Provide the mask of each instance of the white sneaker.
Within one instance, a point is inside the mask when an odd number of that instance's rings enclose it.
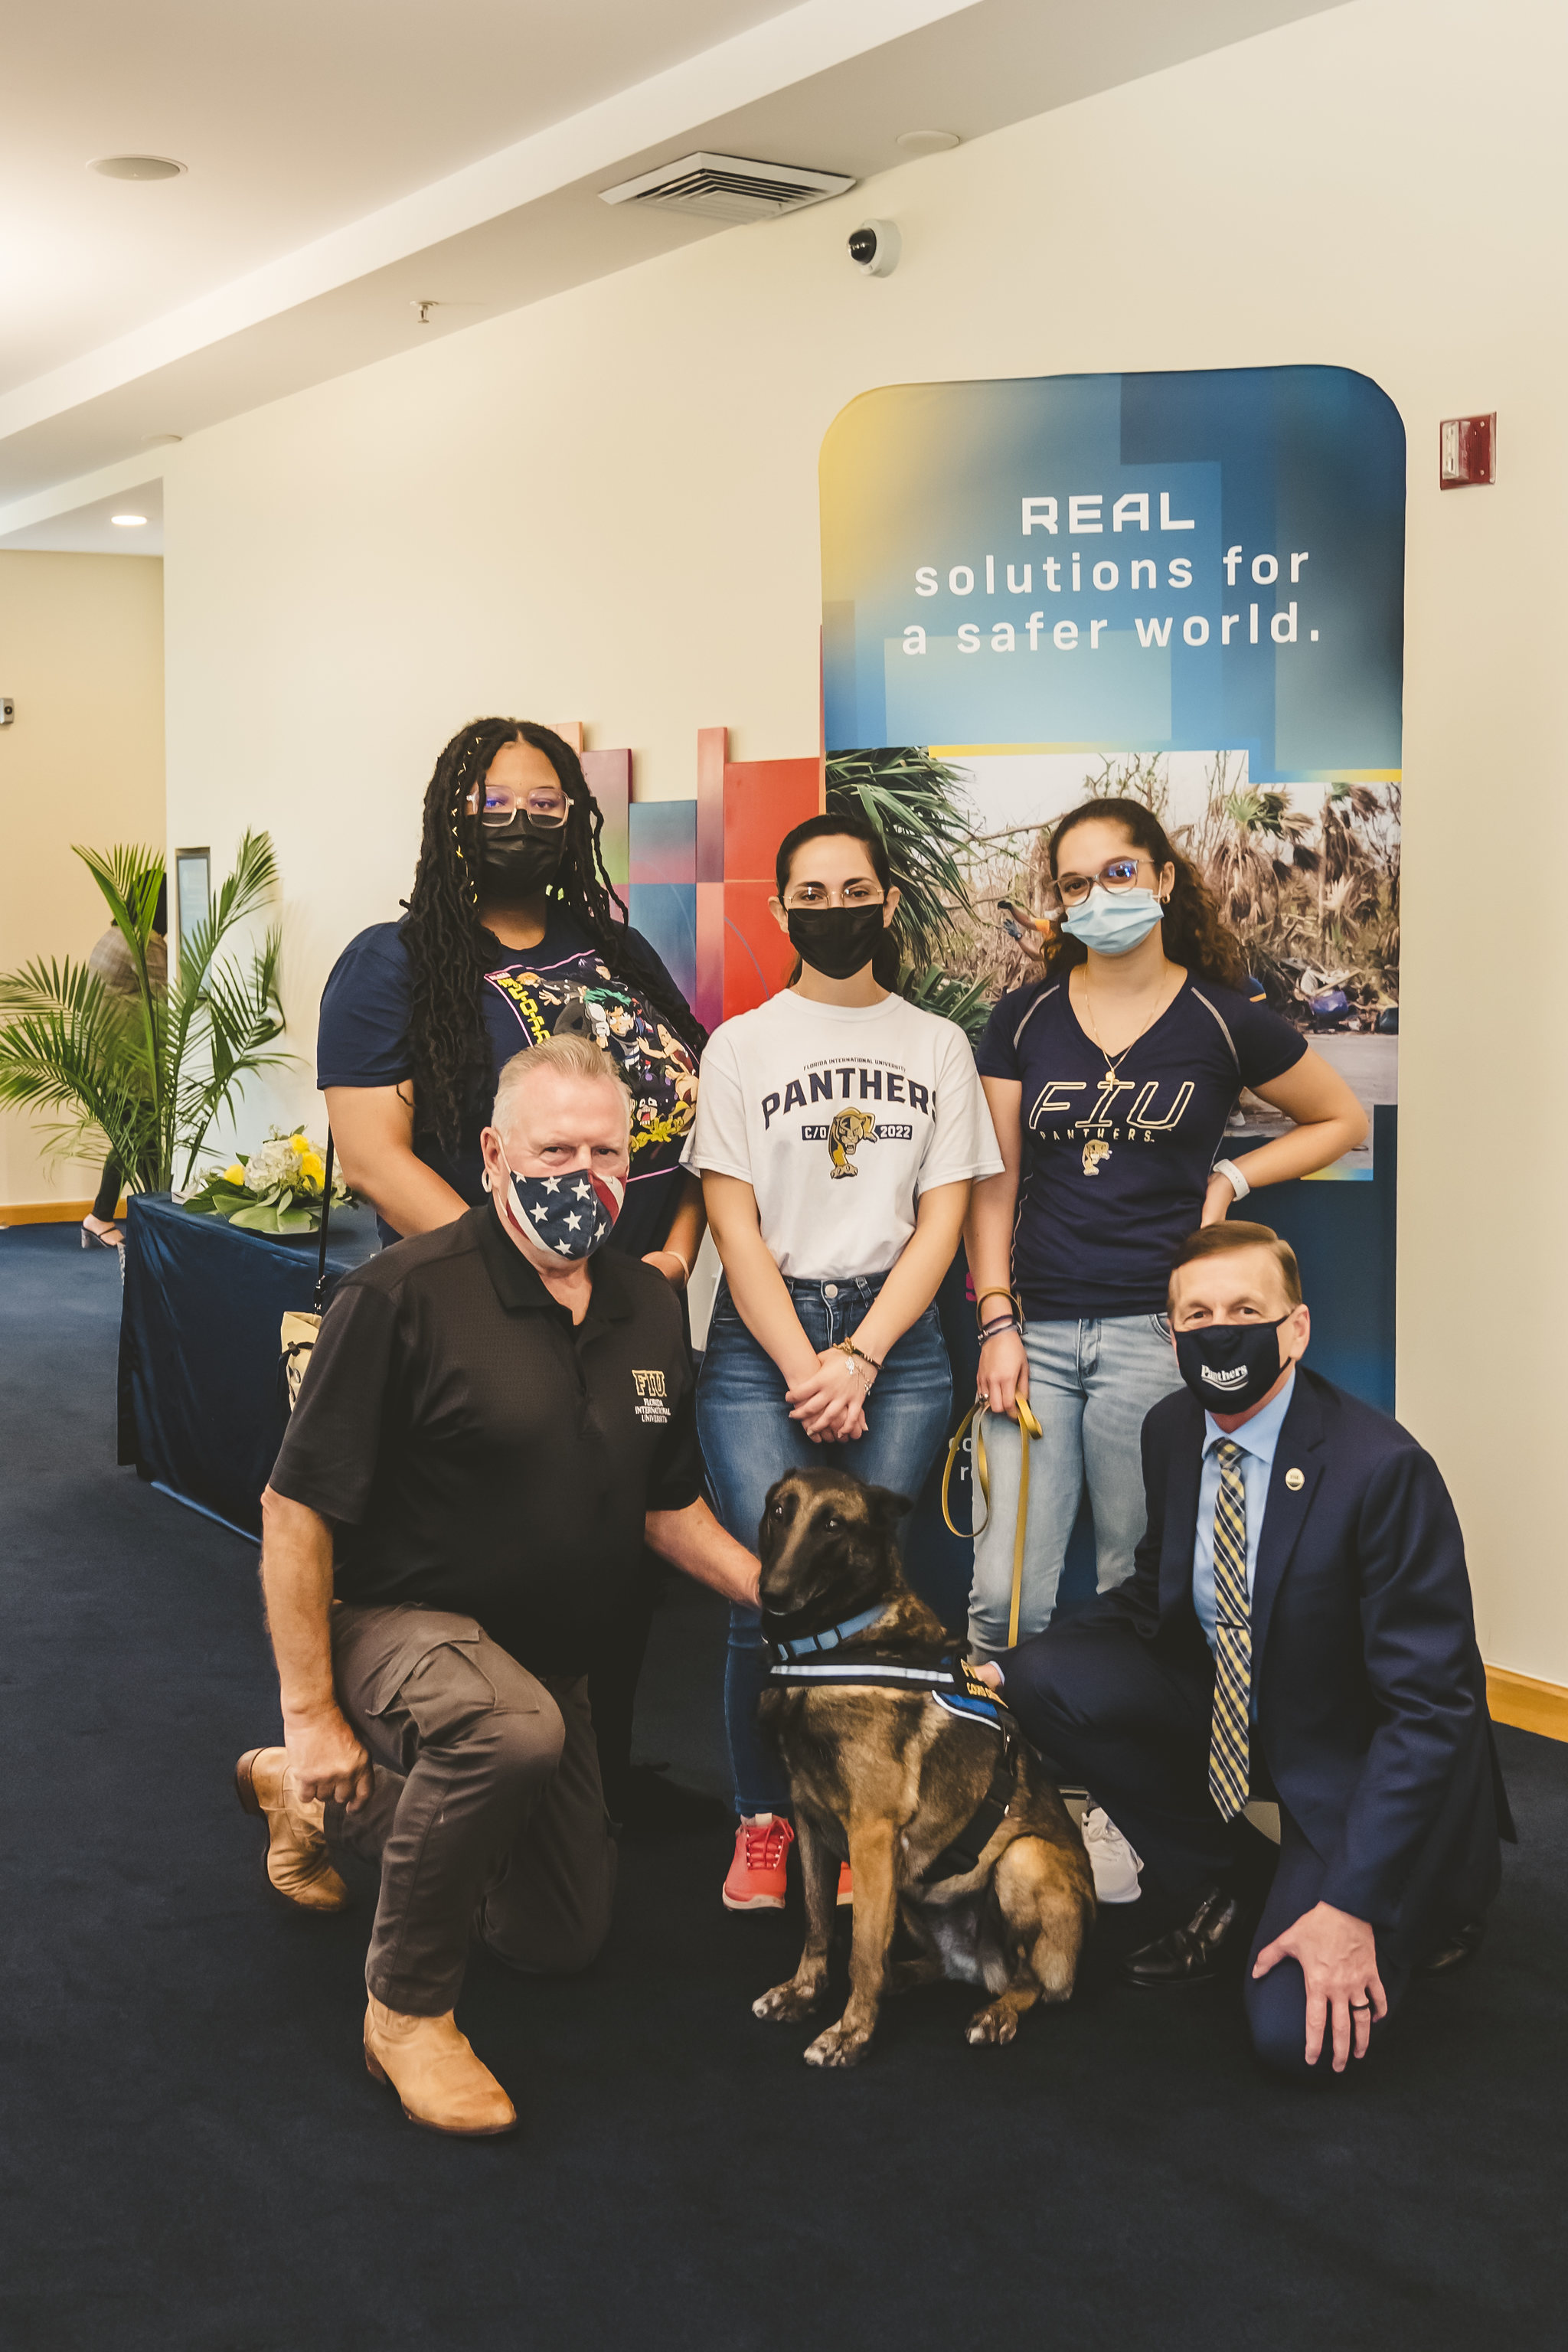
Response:
[[[1127,1904],[1140,1899],[1139,1874],[1142,1866],[1142,1859],[1102,1810],[1091,1802],[1085,1811],[1080,1828],[1093,1874],[1097,1898],[1103,1905]]]

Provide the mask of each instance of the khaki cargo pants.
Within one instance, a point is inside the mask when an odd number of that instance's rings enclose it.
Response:
[[[533,1675],[468,1617],[424,1608],[340,1603],[331,1612],[333,1665],[338,1701],[375,1762],[375,1793],[359,1811],[326,1806],[328,1844],[379,1867],[382,1882],[365,1974],[372,1996],[402,2014],[439,2015],[454,2007],[474,1934],[505,1962],[525,1973],[571,1972],[587,1967],[601,1947],[610,1922],[617,1854],[603,1799],[585,1679]]]

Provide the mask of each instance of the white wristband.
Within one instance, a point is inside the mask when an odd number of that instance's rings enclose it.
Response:
[[[1239,1167],[1229,1159],[1215,1161],[1212,1173],[1223,1175],[1231,1185],[1236,1202],[1239,1202],[1248,1195],[1251,1187]]]

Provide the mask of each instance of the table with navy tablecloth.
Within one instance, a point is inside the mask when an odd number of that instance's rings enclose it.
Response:
[[[119,1459],[162,1489],[246,1534],[260,1534],[260,1496],[283,1434],[287,1412],[279,1392],[280,1321],[285,1311],[310,1309],[316,1285],[320,1235],[267,1235],[190,1213],[166,1194],[132,1195],[125,1222],[124,1294],[120,1357]],[[373,1211],[333,1212],[329,1226],[326,1293],[380,1246]]]

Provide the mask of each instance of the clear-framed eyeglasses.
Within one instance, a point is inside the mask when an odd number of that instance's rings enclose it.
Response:
[[[1142,875],[1155,872],[1152,859],[1141,855],[1129,855],[1110,860],[1095,874],[1088,876],[1071,873],[1062,874],[1046,887],[1045,904],[1047,913],[1068,912],[1085,904],[1096,884],[1113,895],[1140,887]]]
[[[549,832],[565,824],[570,808],[568,795],[560,786],[531,786],[519,793],[504,786],[488,783],[475,786],[468,798],[468,814],[478,815],[486,828],[500,828],[509,825],[520,813],[530,825]]]
[[[814,880],[790,885],[782,902],[787,910],[809,908],[858,907],[885,904],[885,895],[873,878],[854,877],[840,888]]]

